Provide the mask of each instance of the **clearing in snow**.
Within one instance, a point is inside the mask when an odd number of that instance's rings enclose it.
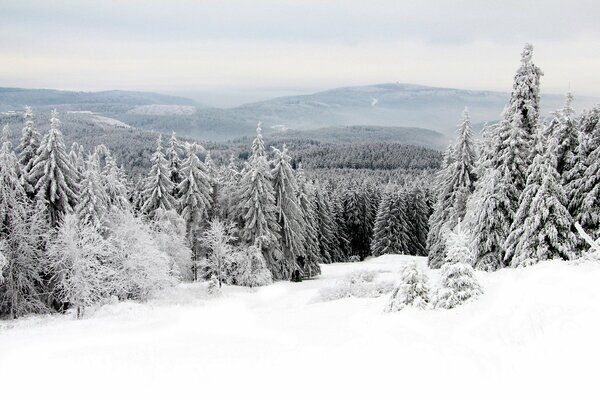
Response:
[[[409,307],[399,312],[385,313],[389,292],[378,297],[352,297],[326,301],[323,295],[344,284],[350,271],[367,270],[374,286],[386,292],[408,260],[413,258],[424,268],[425,258],[388,255],[362,262],[324,265],[321,277],[299,283],[281,282],[262,288],[225,287],[218,297],[207,296],[206,283],[182,284],[144,303],[124,302],[89,310],[86,319],[76,321],[72,315],[34,316],[15,321],[0,321],[0,394],[2,398],[118,399],[239,398],[283,399],[398,398],[504,398],[590,398],[596,390],[600,329],[600,267],[594,263],[545,262],[525,269],[504,269],[493,273],[475,272],[485,292],[475,301],[450,310],[422,310]],[[437,285],[440,272],[427,270],[431,286]],[[377,289],[356,293],[376,296]]]

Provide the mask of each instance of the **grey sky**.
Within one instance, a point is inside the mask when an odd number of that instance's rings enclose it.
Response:
[[[531,41],[535,47],[535,61],[544,70],[543,91],[563,92],[570,88],[581,95],[600,95],[600,25],[597,21],[600,14],[600,1],[475,1],[390,1],[262,0],[248,1],[136,0],[68,1],[0,0],[0,86],[43,87],[90,90],[119,88],[177,92],[203,90],[313,90],[338,86],[396,81],[474,89],[509,90],[522,45]]]

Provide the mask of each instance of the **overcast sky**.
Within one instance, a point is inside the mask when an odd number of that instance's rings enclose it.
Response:
[[[564,93],[570,88],[579,95],[600,95],[600,1],[466,0],[462,1],[344,0],[336,1],[318,0],[143,0],[45,0],[0,0],[0,86],[39,87],[86,90],[119,89],[151,90],[165,92],[222,91],[308,91],[341,86],[388,82],[415,83],[448,87],[509,91],[523,43],[531,41],[535,45],[534,60],[545,72],[542,82],[544,92]]]

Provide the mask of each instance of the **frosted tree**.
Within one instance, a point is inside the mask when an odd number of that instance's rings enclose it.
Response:
[[[25,124],[22,130],[22,134],[20,142],[20,149],[19,162],[21,166],[21,183],[30,197],[34,196],[35,192],[34,188],[29,177],[40,143],[41,137],[34,125],[32,108],[26,107],[24,115]]]
[[[70,149],[69,155],[69,159],[71,163],[75,169],[80,175],[86,170],[85,153],[84,148],[76,142],[73,142]]]
[[[304,242],[304,252],[302,256],[304,259],[304,269],[303,273],[307,276],[311,277],[320,274],[320,268],[318,263],[320,260],[320,253],[317,230],[317,222],[316,207],[314,199],[314,194],[315,188],[307,179],[299,162],[296,173],[298,188],[297,199],[301,212],[303,224]]]
[[[513,218],[511,202],[506,195],[507,191],[500,171],[493,169],[488,169],[483,177],[478,181],[476,190],[467,203],[468,211],[465,218],[465,226],[471,237],[471,248],[473,253],[474,268],[489,271],[493,271],[503,267],[504,249],[504,243],[510,230],[510,225]]]
[[[556,149],[556,168],[561,178],[561,184],[565,185],[567,182],[567,177],[569,173],[575,166],[579,144],[579,132],[571,104],[573,100],[573,94],[567,93],[565,105],[562,109],[555,112],[553,118],[545,130],[543,136],[557,143]]]
[[[179,200],[179,211],[186,223],[189,237],[194,238],[195,232],[203,223],[207,221],[212,199],[211,195],[213,188],[205,166],[199,159],[196,153],[198,149],[195,145],[190,145],[188,149],[188,153],[181,170],[181,177],[182,179],[177,188]]]
[[[209,269],[207,277],[211,277],[216,276],[220,288],[224,278],[224,271],[233,260],[234,254],[234,250],[231,243],[237,239],[235,226],[230,223],[225,224],[218,220],[213,220],[205,231],[200,239],[203,245],[207,248],[209,252],[206,266]]]
[[[160,134],[157,141],[157,147],[152,157],[152,166],[145,182],[142,197],[144,201],[141,208],[142,212],[152,218],[156,210],[160,208],[167,210],[176,209],[176,201],[172,194],[173,188],[173,184],[170,179],[170,174],[167,161],[162,151],[162,138]]]
[[[214,218],[218,213],[217,209],[218,205],[219,195],[221,188],[221,183],[219,180],[218,171],[216,166],[212,158],[210,151],[207,151],[204,162],[205,167],[206,171],[208,177],[212,188],[211,193],[211,208],[209,208],[209,218]]]
[[[177,187],[182,180],[183,179],[181,170],[182,168],[181,162],[179,154],[180,152],[181,146],[178,140],[177,140],[175,132],[173,131],[168,143],[168,147],[166,153],[166,157],[168,161],[169,175],[170,179],[173,184],[173,191],[171,194],[176,198],[178,194]]]
[[[408,254],[409,250],[408,248],[410,229],[410,225],[407,214],[406,194],[401,192],[395,187],[388,187],[382,198],[377,215],[373,233],[373,239],[371,243],[371,251],[374,256],[378,256],[384,254]]]
[[[108,203],[109,207],[115,207],[121,209],[126,209],[132,207],[129,201],[128,182],[122,168],[118,167],[109,150],[105,155],[105,164],[101,174],[102,181],[107,195]]]
[[[263,141],[259,131],[252,147],[257,151],[251,157],[240,180],[238,195],[239,202],[235,212],[236,220],[240,221],[240,237],[247,245],[254,245],[261,249],[267,263],[275,278],[282,278],[281,270],[278,264],[282,255],[279,246],[279,233],[280,227],[277,221],[278,216],[275,204],[275,197],[271,173],[266,156],[258,154],[264,153],[264,148],[255,144]]]
[[[272,173],[277,220],[280,227],[280,243],[286,263],[281,272],[283,277],[288,277],[295,269],[299,267],[297,263],[298,257],[303,257],[305,253],[305,243],[306,239],[305,234],[302,211],[298,203],[297,192],[298,194],[298,186],[290,162],[290,158],[287,152],[287,148],[284,146],[282,151],[273,147],[274,156]]]
[[[88,224],[97,228],[102,226],[104,218],[109,206],[109,198],[105,190],[101,176],[97,168],[90,158],[87,168],[83,173],[83,177],[80,183],[80,188],[79,201],[75,208],[77,216],[80,222],[84,224]]]
[[[227,168],[224,170],[222,178],[222,187],[218,194],[218,203],[220,206],[220,215],[223,220],[231,220],[234,216],[235,212],[234,211],[238,202],[237,195],[241,174],[237,169],[234,156],[231,154]]]
[[[272,275],[268,267],[260,249],[254,246],[243,246],[238,249],[234,255],[235,259],[234,283],[241,286],[253,287],[270,285],[273,281]]]
[[[415,262],[411,260],[403,267],[400,280],[393,290],[387,305],[384,311],[391,312],[399,311],[408,306],[423,309],[427,307],[430,300],[430,296],[427,275],[419,268]]]
[[[456,143],[447,150],[452,154],[446,154],[444,166],[438,175],[436,182],[439,186],[435,208],[430,220],[430,227],[427,242],[429,252],[428,257],[430,268],[440,268],[445,256],[445,241],[444,237],[447,233],[466,213],[466,202],[469,196],[473,191],[476,180],[475,169],[475,151],[468,111],[464,110],[462,119],[458,126]]]
[[[445,261],[441,268],[441,285],[434,297],[434,304],[436,308],[444,308],[448,309],[453,308],[477,297],[484,292],[475,277],[471,265],[473,261],[473,256],[469,247],[469,237],[463,230],[459,222],[447,238],[447,253]]]
[[[184,219],[174,210],[170,210],[166,211],[160,208],[156,210],[154,218],[151,224],[153,237],[158,249],[168,256],[169,262],[169,271],[172,276],[185,280],[192,280],[193,267],[192,258],[192,252],[186,243],[186,224]]]
[[[85,308],[91,306],[107,296],[107,282],[114,272],[107,261],[112,250],[95,226],[85,223],[80,223],[76,215],[68,214],[58,227],[56,236],[51,241],[48,250],[48,255],[50,262],[50,269],[54,275],[53,280],[57,283],[55,288],[59,293],[59,297],[63,303],[67,303],[76,309],[76,318],[82,318]]]
[[[63,136],[60,130],[60,122],[58,118],[58,114],[55,109],[52,113],[50,128],[47,134],[43,137],[36,157],[30,172],[30,177],[38,197],[42,199],[47,208],[51,226],[55,227],[60,221],[65,213],[71,212],[77,201],[79,186],[79,174],[71,162],[66,152]]]
[[[566,196],[560,181],[560,177],[556,169],[556,156],[558,144],[553,137],[545,150],[541,136],[536,145],[536,155],[533,162],[528,171],[527,184],[520,197],[518,209],[512,224],[504,247],[506,251],[504,258],[505,263],[512,267],[520,267],[529,265],[536,262],[556,258],[571,259],[576,239],[572,231],[573,227],[573,221],[566,207]]]
[[[424,193],[418,188],[414,188],[408,195],[406,215],[410,226],[409,235],[409,240],[407,245],[408,249],[408,254],[420,256],[424,256],[427,255],[426,246],[427,237],[429,228],[428,223],[429,212]]]
[[[110,281],[110,292],[122,299],[131,299],[146,300],[153,292],[173,285],[177,281],[171,272],[171,264],[169,256],[159,249],[156,242],[151,228],[141,217],[137,217],[129,210],[113,209],[107,219],[110,235],[108,239],[111,245],[110,262],[117,267]]]
[[[321,258],[325,263],[329,263],[343,259],[341,252],[337,226],[335,222],[335,217],[329,200],[323,192],[323,187],[317,186],[314,191],[315,199],[315,211],[317,226],[317,242],[319,247]]]
[[[580,207],[576,217],[577,220],[586,231],[596,232],[600,231],[600,146],[590,153],[587,159],[588,166],[584,173],[582,178],[578,181],[581,186],[581,194],[582,198]]]
[[[26,193],[19,181],[17,157],[11,149],[10,142],[4,140],[0,151],[0,241],[2,245],[3,267],[0,273],[0,314],[15,318],[31,312],[42,312],[47,309],[41,298],[41,292],[43,288],[42,275],[44,260],[36,241],[39,236],[33,228],[44,221],[37,221],[32,218],[32,211],[29,207]]]

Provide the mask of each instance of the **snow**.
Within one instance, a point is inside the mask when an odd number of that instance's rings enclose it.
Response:
[[[321,277],[300,283],[282,282],[256,289],[224,286],[220,296],[211,298],[206,295],[206,283],[181,284],[144,303],[126,302],[105,305],[87,313],[83,320],[75,320],[72,315],[35,316],[14,321],[0,321],[0,377],[2,398],[88,399],[127,398],[285,399],[412,398],[499,398],[593,398],[596,388],[600,330],[600,264],[589,262],[573,263],[550,261],[526,268],[474,273],[486,292],[476,300],[451,310],[423,310],[408,308],[396,313],[383,313],[389,295],[373,298],[348,298],[324,302],[318,300],[319,290],[342,280],[350,272],[360,270],[376,271],[376,281],[395,281],[403,265],[412,258],[424,267],[425,258],[387,255],[359,263],[323,265]],[[431,285],[438,284],[439,271],[427,271]]]
[[[128,111],[129,114],[148,115],[166,116],[169,115],[193,115],[196,111],[196,107],[192,106],[180,105],[173,105],[153,104],[151,105],[145,105],[137,106],[133,108]]]

